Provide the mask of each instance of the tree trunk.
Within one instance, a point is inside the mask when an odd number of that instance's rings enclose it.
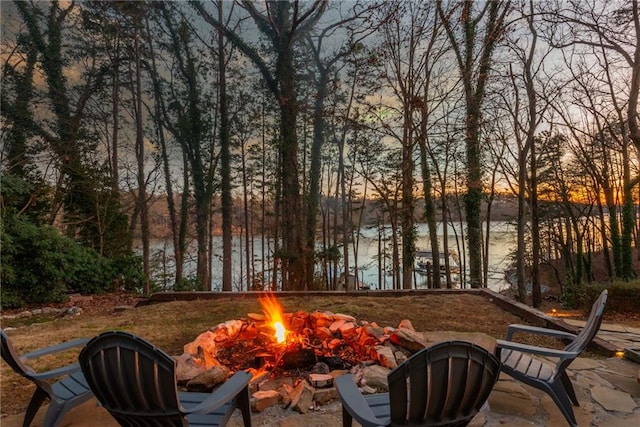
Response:
[[[220,141],[221,147],[220,151],[221,173],[221,199],[223,246],[223,254],[222,291],[232,291],[232,224],[233,206],[231,192],[230,142],[229,131],[228,105],[226,87],[226,59],[224,47],[224,32],[218,28],[218,62],[220,126]],[[223,19],[223,1],[218,1],[218,18],[222,23]]]
[[[132,87],[132,92],[135,103],[134,107],[136,127],[136,155],[138,168],[137,173],[138,194],[137,201],[139,206],[142,247],[143,271],[145,277],[143,287],[143,292],[146,297],[150,294],[150,254],[149,231],[149,222],[147,202],[145,166],[144,133],[142,120],[141,56],[139,42],[139,30],[137,27],[134,36],[135,72],[135,89]]]

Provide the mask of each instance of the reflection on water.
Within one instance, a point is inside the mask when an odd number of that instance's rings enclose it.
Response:
[[[505,278],[505,272],[511,264],[511,257],[516,247],[516,234],[514,225],[504,222],[493,221],[491,225],[489,240],[489,266],[488,287],[498,292],[509,286]],[[388,274],[383,274],[382,283],[378,283],[379,271],[378,260],[379,237],[386,245],[384,252],[390,259],[391,251],[388,241],[390,230],[380,233],[376,227],[361,229],[358,247],[357,263],[359,280],[373,289],[390,289],[392,285],[392,277]],[[156,280],[168,284],[172,283],[171,274],[174,270],[172,247],[169,241],[155,241],[152,245]],[[244,236],[235,235],[233,239],[233,290],[246,290],[246,265]],[[256,272],[265,271],[266,276],[272,265],[273,244],[265,240],[264,252],[266,256],[264,266],[262,260],[262,237],[256,236],[252,243],[254,256],[253,263]],[[220,290],[222,285],[222,236],[213,236],[212,279],[211,290]],[[461,254],[464,248],[456,246],[456,242],[463,244],[459,226],[448,228],[449,249]],[[185,276],[195,275],[196,267],[196,247],[194,241],[189,248],[185,263]],[[427,224],[417,224],[417,248],[429,250],[430,246]],[[426,281],[426,277],[416,274],[416,282],[420,288]],[[383,259],[383,269],[389,270],[392,261]],[[440,223],[439,230],[439,239],[442,246],[442,227]],[[352,245],[348,250],[352,258],[354,253]],[[351,260],[349,264],[353,268],[355,261]],[[460,255],[460,262],[464,264],[464,258]],[[338,268],[344,268],[342,263]]]

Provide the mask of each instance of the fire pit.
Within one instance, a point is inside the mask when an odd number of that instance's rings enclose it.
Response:
[[[409,320],[403,320],[397,328],[380,326],[375,323],[357,319],[349,315],[325,311],[285,313],[274,294],[265,294],[260,297],[263,313],[248,313],[246,318],[226,321],[201,334],[192,342],[185,345],[183,354],[177,358],[177,382],[192,391],[208,391],[225,380],[233,372],[243,369],[252,373],[253,409],[259,411],[269,406],[279,404],[304,413],[314,406],[337,398],[332,379],[350,370],[360,382],[365,391],[374,392],[386,389],[386,374],[413,353],[436,341],[451,339],[450,334],[429,337],[415,330]]]

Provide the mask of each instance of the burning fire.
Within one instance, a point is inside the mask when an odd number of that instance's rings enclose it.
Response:
[[[283,318],[283,311],[281,306],[273,294],[268,293],[258,298],[262,306],[267,322],[275,329],[275,336],[278,343],[281,344],[285,342],[289,331],[285,328]]]

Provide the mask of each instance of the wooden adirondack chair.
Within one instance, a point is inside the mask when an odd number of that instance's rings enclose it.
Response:
[[[562,331],[525,325],[514,324],[509,326],[505,340],[497,340],[497,350],[502,363],[501,369],[514,378],[543,391],[550,395],[570,425],[577,426],[577,422],[571,404],[579,406],[574,389],[566,371],[568,367],[582,352],[594,338],[600,327],[608,293],[605,289],[593,305],[588,319],[583,329],[577,335]],[[571,341],[563,350],[557,350],[512,342],[513,336],[517,332],[523,332],[554,337]],[[534,358],[534,355],[557,359],[555,364],[551,363],[544,359]]]
[[[167,354],[147,341],[130,333],[114,331],[103,333],[94,338],[85,346],[80,355],[80,364],[89,385],[98,400],[122,426],[224,426],[236,408],[241,410],[245,427],[251,427],[249,392],[248,385],[251,375],[244,371],[238,372],[211,393],[178,393],[175,372],[175,360]]]
[[[30,352],[19,356],[13,347],[4,330],[0,329],[1,343],[1,357],[18,374],[28,379],[35,384],[36,388],[28,406],[23,423],[23,427],[28,427],[32,422],[41,405],[47,399],[51,400],[45,416],[44,421],[44,427],[56,426],[62,417],[68,410],[85,402],[93,396],[77,363],[39,373],[23,362],[43,356],[61,352],[84,345],[89,339],[78,339]],[[57,382],[50,383],[49,380],[59,378]]]
[[[364,427],[409,425],[414,426],[464,426],[469,423],[485,403],[499,375],[500,369],[498,360],[492,353],[477,345],[466,341],[449,341],[436,344],[417,352],[388,374],[389,393],[362,395],[350,374],[337,377],[336,383],[343,407],[343,427],[351,426],[354,419]]]

